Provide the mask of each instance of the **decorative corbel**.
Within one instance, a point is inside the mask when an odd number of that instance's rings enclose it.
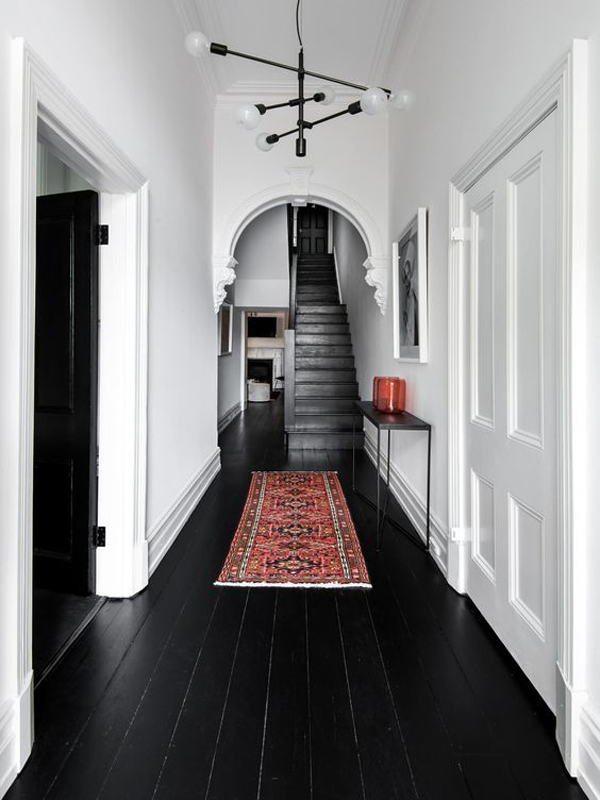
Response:
[[[366,271],[365,280],[367,284],[375,289],[374,299],[379,307],[382,314],[385,314],[387,301],[387,291],[389,264],[389,259],[385,257],[369,257],[362,263]]]
[[[232,255],[226,256],[217,256],[213,257],[213,292],[215,313],[218,313],[220,307],[226,296],[226,287],[234,282],[236,276],[235,267],[238,263]]]

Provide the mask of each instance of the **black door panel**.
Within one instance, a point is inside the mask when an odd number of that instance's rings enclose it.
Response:
[[[96,468],[98,261],[95,233],[98,220],[98,194],[90,191],[38,197],[37,206],[34,472],[33,519],[34,579],[36,585],[84,595],[94,589],[93,560],[91,556],[93,527],[96,520]]]

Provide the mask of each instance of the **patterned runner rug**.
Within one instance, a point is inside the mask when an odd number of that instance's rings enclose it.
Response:
[[[318,588],[355,587],[367,588],[371,586],[358,539],[337,474],[333,472],[295,472],[255,472],[240,522],[216,585],[264,586]]]

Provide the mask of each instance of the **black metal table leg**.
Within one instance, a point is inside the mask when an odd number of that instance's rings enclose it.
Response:
[[[411,542],[422,550],[429,550],[430,542],[431,462],[431,425],[406,412],[394,417],[378,412],[371,402],[358,401],[354,404],[359,408],[362,415],[371,421],[377,430],[376,483],[376,496],[375,501],[356,488],[355,479],[355,418],[353,414],[353,430],[352,447],[353,453],[352,476],[352,491],[376,511],[376,550],[380,551],[382,545],[383,531],[386,524],[390,524],[400,532]],[[397,522],[387,514],[389,495],[391,463],[391,430],[403,430],[428,431],[427,478],[427,502],[426,541],[409,529]],[[388,461],[386,469],[385,486],[385,491],[382,510],[381,501],[381,429],[388,430]]]
[[[380,519],[380,464],[381,442],[380,429],[378,426],[377,431],[377,453],[376,476],[376,503],[377,513],[376,543],[379,537]]]
[[[383,532],[387,516],[387,511],[389,494],[390,476],[391,446],[391,430],[388,429],[387,456],[387,463],[385,489],[383,511],[380,524],[377,533],[377,543],[376,547],[377,551],[380,551],[382,543]]]

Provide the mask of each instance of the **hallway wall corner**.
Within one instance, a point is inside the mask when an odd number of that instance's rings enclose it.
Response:
[[[149,530],[147,534],[148,548],[148,569],[150,578],[177,537],[198,503],[209,487],[221,468],[220,448],[217,447],[205,462],[190,479],[176,498]]]

